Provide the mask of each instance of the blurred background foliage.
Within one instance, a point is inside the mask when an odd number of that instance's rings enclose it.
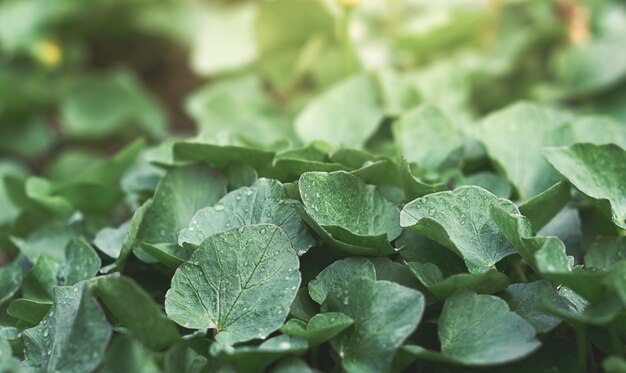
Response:
[[[96,189],[110,181],[118,182],[125,157],[137,154],[132,145],[117,155],[115,163],[103,161],[139,136],[155,146],[165,139],[195,135],[225,145],[247,145],[275,150],[295,148],[321,138],[332,146],[333,132],[310,135],[311,123],[332,121],[336,112],[365,110],[341,99],[357,97],[366,109],[378,104],[382,109],[364,113],[375,122],[353,143],[340,145],[363,147],[384,154],[395,150],[381,139],[389,138],[389,125],[378,127],[381,118],[393,118],[419,104],[427,102],[438,107],[463,132],[472,133],[479,117],[519,100],[531,100],[585,114],[599,114],[626,122],[626,4],[621,1],[595,0],[287,0],[244,1],[140,0],[4,0],[0,1],[0,173],[5,182],[0,191],[0,225],[18,221],[10,230],[15,235],[30,233],[42,208],[64,218],[82,201],[70,201],[70,207],[64,206],[81,185]],[[153,166],[173,164],[170,139],[144,153],[122,180],[123,191],[152,191],[164,171]],[[305,105],[326,91],[333,92],[334,110],[303,112]],[[480,158],[485,152],[475,142],[466,141],[465,158]],[[314,157],[328,150],[328,144],[316,144],[296,156]],[[94,233],[108,219],[92,220]],[[117,194],[105,195],[102,204],[116,200]],[[362,72],[368,73],[368,79],[350,78]],[[29,173],[46,176],[28,178]]]

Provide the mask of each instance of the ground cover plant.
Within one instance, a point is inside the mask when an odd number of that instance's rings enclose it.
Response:
[[[73,1],[5,0],[0,9],[0,372],[626,372],[626,6],[620,1],[531,0],[370,2],[325,0],[223,1]]]

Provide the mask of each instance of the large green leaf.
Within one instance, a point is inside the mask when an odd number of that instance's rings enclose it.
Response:
[[[238,189],[228,194],[213,206],[206,207],[198,211],[193,217],[189,226],[181,231],[178,240],[179,244],[189,243],[194,245],[198,245],[209,236],[235,228],[256,224],[273,224],[282,228],[289,237],[293,248],[301,256],[315,243],[305,223],[301,220],[294,207],[298,202],[287,198],[282,184],[275,180],[261,178],[251,186]]]
[[[97,372],[102,373],[134,372],[139,373],[155,373],[160,371],[157,365],[156,358],[157,356],[138,341],[128,336],[119,336],[113,340],[105,355],[103,363]]]
[[[166,310],[169,317],[176,322],[188,328],[202,329],[207,328],[216,330],[216,340],[226,345],[258,338],[264,338],[283,324],[300,283],[299,261],[287,235],[277,226],[264,224],[243,227],[212,236],[203,242],[193,254],[190,259],[179,267],[173,277],[171,287],[166,296]]]
[[[626,180],[626,151],[615,144],[597,145],[582,143],[566,147],[544,149],[544,153],[548,161],[581,192],[595,200],[599,206],[613,221],[619,227],[626,230],[626,184],[622,181]]]
[[[333,348],[338,352],[342,366],[347,372],[387,372],[391,370],[391,365],[394,354],[404,341],[415,329],[421,319],[424,308],[424,296],[419,292],[388,281],[376,281],[360,278],[352,281],[342,288],[337,288],[330,293],[326,302],[329,310],[343,313],[354,320],[354,324],[344,332],[331,341]]]
[[[375,87],[367,76],[357,76],[339,83],[332,88],[310,102],[298,116],[295,122],[296,131],[301,140],[308,142],[321,140],[336,147],[342,146],[347,147],[362,147],[365,143],[376,131],[383,118],[383,109],[379,103]]]
[[[131,279],[117,275],[96,278],[90,285],[95,296],[99,298],[107,309],[146,346],[155,350],[160,350],[169,346],[178,341],[180,336],[174,323],[168,319],[150,296],[138,285]]]
[[[543,158],[541,152],[542,147],[563,144],[567,130],[565,125],[571,117],[563,112],[542,107],[536,104],[526,103],[517,103],[490,115],[484,119],[480,126],[479,137],[485,146],[490,157],[515,186],[521,200],[526,200],[540,193],[558,181],[558,176],[550,166]]]
[[[404,207],[401,213],[401,226],[407,227],[457,252],[464,260],[470,272],[474,273],[487,271],[503,258],[516,252],[500,231],[489,215],[489,206],[495,203],[511,213],[517,212],[516,206],[507,200],[500,200],[494,195],[480,187],[464,186],[449,192],[440,192],[427,195],[411,202]]]
[[[403,114],[392,126],[394,139],[400,150],[408,162],[416,163],[426,170],[432,172],[436,172],[440,170],[455,152],[459,151],[463,145],[463,135],[446,117],[440,110],[433,106],[427,105],[421,105]]]
[[[226,180],[220,172],[204,166],[194,165],[179,168],[175,168],[168,172],[157,188],[152,203],[145,212],[136,237],[136,242],[146,242],[151,244],[168,243],[176,243],[180,229],[187,227],[194,214],[201,208],[214,204],[225,194]],[[134,250],[138,250],[137,244]]]
[[[54,305],[39,325],[23,332],[25,364],[28,368],[38,372],[53,372],[57,371],[74,372],[91,372],[100,364],[107,344],[111,335],[111,327],[108,323],[102,310],[83,285],[79,284],[69,287],[56,287],[54,291]]]
[[[382,253],[389,253],[393,251],[388,242],[398,237],[401,232],[399,221],[399,209],[392,203],[386,200],[374,186],[368,185],[359,178],[343,171],[333,173],[311,172],[302,175],[299,182],[299,191],[308,215],[334,238],[345,243],[360,246],[369,247]]]
[[[522,358],[530,354],[540,346],[540,342],[535,338],[535,330],[530,324],[509,309],[505,301],[494,296],[488,295],[479,295],[467,290],[462,290],[446,300],[439,321],[438,333],[441,344],[441,354],[435,354],[417,346],[407,346],[406,350],[421,358],[429,360],[451,362],[471,366],[483,366],[496,365]]]

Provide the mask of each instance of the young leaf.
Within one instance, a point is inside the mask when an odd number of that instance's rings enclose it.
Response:
[[[559,213],[571,198],[570,195],[570,187],[568,183],[564,182],[559,182],[519,206],[520,213],[528,218],[534,231],[537,232],[547,224]]]
[[[216,330],[216,340],[221,343],[232,344],[258,338],[264,338],[283,324],[300,283],[299,261],[287,235],[279,227],[272,225],[252,225],[211,236],[201,244],[188,261],[182,264],[177,270],[172,279],[171,289],[167,293],[165,303],[167,315],[177,323],[188,328],[201,329],[208,328]]]
[[[475,273],[487,271],[503,258],[516,252],[500,231],[489,215],[489,206],[495,202],[503,209],[512,213],[517,212],[517,208],[511,202],[504,200],[499,200],[496,196],[481,188],[472,186],[464,186],[449,192],[442,192],[430,194],[411,202],[404,207],[401,213],[401,225],[425,236],[457,252],[464,260],[470,272]]]
[[[626,229],[626,184],[622,181],[626,180],[626,151],[615,144],[597,145],[581,143],[569,147],[549,148],[544,150],[545,157],[552,165],[580,191],[596,201],[599,206],[613,221],[619,228]]]
[[[401,232],[399,221],[399,210],[395,205],[385,199],[374,186],[365,184],[361,179],[342,171],[330,173],[312,172],[303,174],[300,179],[299,184],[300,195],[303,201],[307,214],[329,233],[334,238],[347,244],[367,247],[375,243],[381,252],[392,253],[393,249],[386,242],[393,240],[399,236]]]
[[[353,320],[349,317],[341,313],[333,312],[328,312],[315,315],[307,322],[297,319],[292,319],[282,326],[280,331],[288,335],[298,337],[307,340],[311,349],[322,343],[331,339],[353,324]]]
[[[22,282],[23,276],[22,270],[16,262],[0,267],[0,305],[12,298],[14,294],[18,291]]]
[[[95,296],[100,299],[106,308],[147,347],[158,351],[170,346],[179,340],[180,336],[174,323],[167,318],[148,294],[131,279],[117,275],[111,275],[104,277],[100,277],[93,281],[90,286]]]
[[[284,356],[293,355],[299,355],[303,353],[307,350],[308,346],[306,341],[302,339],[284,335],[280,335],[270,339],[257,346],[251,346],[233,347],[219,343],[212,344],[210,349],[211,355],[219,358],[224,361],[229,362],[236,366],[237,372],[248,373],[252,373],[263,372],[268,365]]]
[[[507,302],[511,310],[523,318],[534,327],[538,333],[546,333],[555,328],[561,321],[560,319],[547,312],[543,305],[544,298],[549,297],[553,303],[565,306],[565,300],[558,293],[550,283],[544,280],[540,280],[525,284],[511,284],[502,294],[502,298]]]
[[[489,156],[503,172],[516,188],[521,200],[526,200],[540,193],[558,181],[558,176],[546,161],[541,157],[541,149],[545,146],[561,145],[566,140],[567,124],[571,117],[565,112],[549,109],[533,103],[516,103],[486,117],[481,124],[479,132],[479,138],[484,145]]]
[[[306,142],[321,140],[335,147],[362,147],[367,140],[374,134],[382,120],[384,112],[379,103],[375,87],[367,76],[360,75],[340,82],[332,88],[310,102],[298,116],[295,122],[296,132],[300,139]]]
[[[146,210],[136,236],[136,242],[144,242],[152,244],[167,243],[176,243],[179,230],[187,226],[195,212],[202,208],[215,203],[225,194],[226,180],[221,173],[216,170],[201,165],[194,165],[174,169],[168,172],[157,188],[152,203]],[[143,255],[137,244],[134,249],[147,260],[154,261],[149,256]]]
[[[530,354],[542,345],[535,337],[535,331],[533,327],[518,315],[510,311],[506,303],[502,299],[489,295],[479,295],[467,290],[462,290],[446,300],[439,321],[438,333],[441,344],[441,354],[435,354],[416,346],[407,346],[407,350],[427,360],[443,361],[472,366],[483,366],[496,365],[519,359]]]
[[[356,278],[363,278],[376,280],[376,273],[375,268],[371,261],[365,258],[355,257],[351,257],[334,262],[319,273],[315,279],[310,281],[308,285],[309,294],[314,301],[321,305],[325,301],[327,296],[333,289],[337,288],[342,289],[352,280]]]
[[[586,268],[592,268],[606,270],[614,264],[625,259],[626,259],[626,237],[603,237],[593,243],[585,255],[584,260]]]
[[[243,226],[258,224],[274,224],[282,228],[289,237],[293,247],[299,255],[303,255],[314,243],[314,239],[310,235],[307,226],[300,218],[293,206],[300,203],[287,198],[282,184],[277,181],[263,178],[256,181],[252,186],[238,189],[228,194],[214,205],[199,210],[193,217],[189,226],[181,231],[178,240],[179,244],[189,243],[197,246],[209,236]]]
[[[39,325],[23,332],[25,364],[29,369],[36,371],[55,371],[60,370],[80,372],[92,371],[100,364],[107,344],[111,335],[111,327],[108,323],[102,310],[82,284],[69,287],[56,287],[54,291],[54,304],[50,311]]]
[[[348,372],[390,372],[393,355],[404,341],[415,329],[421,319],[424,309],[424,296],[419,292],[388,281],[373,281],[369,279],[358,278],[352,281],[342,288],[335,288],[329,295],[326,301],[329,310],[343,313],[354,320],[354,325],[331,341],[331,345],[338,352],[343,369]]]
[[[446,117],[438,108],[430,105],[421,105],[402,114],[392,127],[395,142],[408,162],[416,163],[429,172],[438,172],[450,158],[452,154],[460,150],[463,146],[463,135]]]

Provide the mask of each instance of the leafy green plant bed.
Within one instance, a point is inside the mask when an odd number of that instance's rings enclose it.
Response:
[[[94,1],[94,8],[129,15],[115,24],[130,34],[146,32],[154,45],[129,68],[84,73],[86,45],[108,51],[117,34],[78,21],[95,10],[59,0],[65,7],[45,9],[22,34],[11,34],[2,22],[37,5],[28,0],[0,4],[0,52],[0,94],[0,372],[560,372],[626,372],[626,145],[624,27],[626,8],[616,3],[588,6],[593,37],[581,44],[570,38],[551,5],[538,1],[494,1],[491,7],[443,6],[447,18],[430,15],[432,30],[392,7],[384,17],[378,8],[359,14],[358,1],[342,1],[329,8],[324,1],[244,1],[208,6],[159,2],[137,6]],[[163,82],[147,78],[146,60],[156,59],[168,42],[189,47],[194,75],[216,77],[183,100],[163,103],[149,92]],[[391,63],[366,67],[369,43],[349,35],[350,21],[381,37]],[[177,106],[197,126],[194,136],[177,119],[169,127],[166,112]],[[48,27],[66,38],[40,42]],[[26,51],[41,65],[19,67]],[[190,35],[183,19],[207,32]],[[85,33],[70,39],[60,24]],[[232,38],[217,49],[213,34]]]

